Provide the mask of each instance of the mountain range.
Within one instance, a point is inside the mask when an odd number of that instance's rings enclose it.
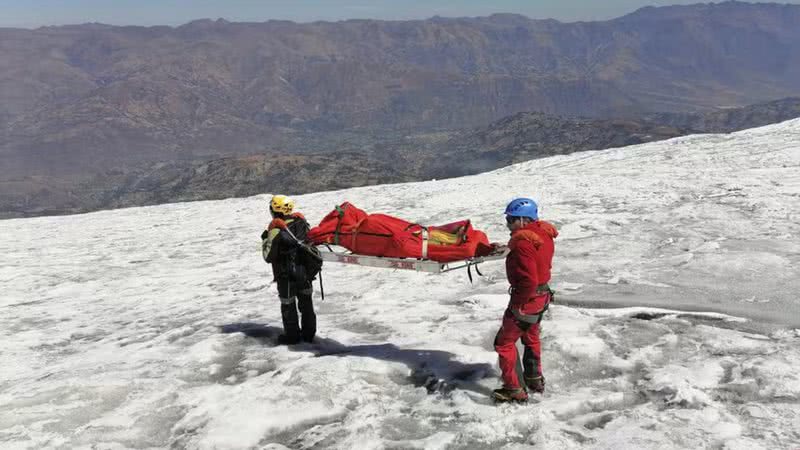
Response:
[[[100,180],[172,167],[203,167],[217,160],[281,155],[316,164],[341,152],[356,152],[366,168],[377,169],[398,160],[422,167],[425,152],[459,155],[471,151],[479,153],[470,167],[424,169],[395,165],[383,181],[466,173],[491,165],[492,160],[514,161],[531,156],[536,152],[491,155],[492,149],[471,147],[483,139],[468,132],[499,120],[521,124],[518,114],[530,112],[604,120],[630,119],[687,130],[687,123],[668,122],[662,114],[687,113],[704,114],[800,94],[800,6],[727,2],[643,9],[610,21],[566,23],[502,14],[476,18],[440,18],[412,21],[356,20],[300,24],[283,21],[252,23],[200,20],[178,27],[124,27],[95,24],[24,29],[0,29],[0,153],[3,214],[86,210],[110,203],[71,202],[66,199],[109,198],[108,189]],[[616,138],[582,144],[562,143],[563,151],[618,145]],[[157,195],[151,190],[145,194],[166,201],[183,198]],[[260,181],[260,187],[278,182],[271,178]],[[365,182],[355,177],[351,185]],[[459,140],[465,133],[471,141]]]

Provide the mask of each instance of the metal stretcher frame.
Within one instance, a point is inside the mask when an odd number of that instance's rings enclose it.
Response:
[[[477,264],[488,261],[497,260],[505,258],[509,251],[507,246],[499,246],[489,255],[448,262],[442,262],[425,259],[405,258],[371,256],[355,254],[349,251],[335,251],[327,246],[318,246],[323,261],[335,262],[369,267],[412,270],[433,273],[442,273],[463,268],[475,267],[477,272]]]

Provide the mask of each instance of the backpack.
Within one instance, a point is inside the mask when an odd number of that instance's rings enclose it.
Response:
[[[297,257],[299,264],[303,266],[305,270],[305,276],[308,281],[314,280],[321,270],[322,268],[323,262],[320,251],[316,247],[308,245],[304,245],[298,250]]]
[[[293,262],[296,274],[295,279],[299,282],[314,280],[321,270],[322,266],[322,258],[319,250],[305,240],[309,227],[308,223],[301,214],[289,223],[289,229],[296,238],[300,236],[303,242],[298,242],[299,245],[293,249]]]

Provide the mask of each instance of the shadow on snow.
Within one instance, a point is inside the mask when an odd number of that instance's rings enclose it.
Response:
[[[317,357],[334,356],[366,357],[385,361],[398,362],[407,366],[411,371],[409,378],[416,387],[425,387],[429,393],[441,393],[446,395],[455,389],[463,389],[491,397],[492,390],[478,383],[482,378],[497,377],[493,365],[485,363],[464,363],[457,360],[455,354],[440,350],[408,349],[400,348],[391,343],[377,344],[346,345],[327,338],[316,338],[314,343],[304,343],[287,346],[292,351],[310,352]],[[245,322],[228,324],[220,326],[220,331],[225,334],[240,333],[260,341],[266,345],[277,346],[277,338],[283,332],[282,328],[263,324]]]

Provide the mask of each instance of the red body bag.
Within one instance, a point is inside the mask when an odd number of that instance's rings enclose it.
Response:
[[[426,227],[384,214],[368,214],[346,201],[337,207],[322,220],[318,226],[311,229],[307,236],[314,245],[333,244],[344,247],[356,254],[375,256],[426,259],[442,262],[456,261],[489,254],[493,248],[484,232],[473,229],[469,220],[464,220],[440,226]]]

